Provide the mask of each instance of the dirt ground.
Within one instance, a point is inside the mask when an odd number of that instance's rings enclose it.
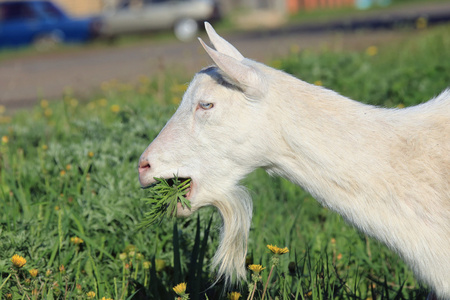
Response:
[[[114,79],[126,82],[137,80],[141,75],[152,76],[167,68],[191,74],[212,63],[197,41],[186,43],[172,41],[164,43],[157,42],[121,47],[90,48],[62,53],[42,53],[22,58],[12,59],[0,62],[0,105],[4,105],[9,112],[19,108],[29,107],[41,99],[55,100],[60,99],[66,89],[70,89],[78,97],[86,97],[98,89],[102,82]],[[237,47],[243,55],[249,58],[264,62],[288,54],[292,48],[313,50],[325,47],[338,50],[360,50],[373,45],[377,46],[401,39],[407,39],[419,33],[417,30],[366,29],[360,30],[328,30],[303,30],[280,30],[269,32],[243,33],[225,34],[224,37]],[[436,9],[440,11],[447,8],[450,14],[450,2],[445,2]],[[207,37],[203,35],[203,39],[207,41]]]

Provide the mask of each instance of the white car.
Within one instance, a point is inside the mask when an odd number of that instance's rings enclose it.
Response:
[[[103,24],[101,32],[103,36],[111,38],[122,34],[149,31],[169,29],[173,29],[176,37],[180,40],[185,41],[196,37],[200,22],[207,21],[214,21],[220,17],[218,6],[214,0],[124,0],[113,10],[104,12],[101,16]]]

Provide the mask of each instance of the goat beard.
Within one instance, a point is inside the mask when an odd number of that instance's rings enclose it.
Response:
[[[245,261],[247,253],[247,245],[252,216],[252,201],[250,195],[244,187],[235,185],[232,189],[222,193],[213,192],[211,199],[209,204],[215,206],[220,213],[223,223],[220,233],[220,242],[217,250],[213,258],[211,266],[214,268],[218,267],[218,278],[216,282],[223,277],[225,281],[225,285],[229,286],[234,279],[240,280],[246,278],[246,274]]]

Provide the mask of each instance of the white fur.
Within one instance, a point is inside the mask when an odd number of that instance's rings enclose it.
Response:
[[[370,106],[346,98],[332,91],[306,83],[280,71],[244,58],[233,46],[217,35],[210,25],[206,24],[207,32],[217,51],[202,43],[217,66],[204,69],[195,76],[184,96],[181,105],[162,131],[140,157],[140,181],[143,186],[151,184],[154,176],[171,177],[176,174],[181,177],[191,177],[193,182],[190,196],[192,211],[179,208],[178,215],[187,216],[202,206],[215,205],[220,212],[224,222],[221,242],[212,264],[219,266],[219,275],[244,277],[245,273],[244,263],[252,210],[251,199],[239,185],[239,181],[255,169],[261,167],[271,174],[282,176],[306,189],[323,205],[337,212],[357,228],[383,242],[400,255],[412,269],[418,278],[429,284],[440,298],[450,298],[450,90],[444,91],[440,96],[423,104],[404,109],[387,109]],[[212,108],[202,108],[199,103],[214,103]]]

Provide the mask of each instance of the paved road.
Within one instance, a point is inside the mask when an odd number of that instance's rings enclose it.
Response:
[[[49,53],[37,54],[33,57],[21,58],[0,62],[0,104],[11,110],[29,106],[43,98],[50,99],[58,99],[68,87],[80,98],[90,94],[98,88],[102,82],[114,79],[127,82],[135,80],[141,75],[151,76],[160,72],[165,67],[194,74],[194,72],[211,63],[197,41],[182,43],[174,41],[167,43],[150,42],[146,44],[115,48],[87,49],[54,54]],[[394,19],[414,20],[419,16],[450,16],[450,1],[425,6],[421,5],[399,10],[394,9],[388,13],[371,13],[362,18],[304,25],[297,25],[269,31],[258,31],[225,35],[246,57],[266,62],[271,59],[288,53],[290,48],[295,45],[301,49],[326,47],[338,49],[363,49],[368,46],[386,43],[399,38],[407,39],[418,31],[397,31],[389,29]],[[375,27],[379,30],[355,31],[355,27]],[[382,26],[370,26],[371,22],[377,22],[371,24],[385,24]]]

